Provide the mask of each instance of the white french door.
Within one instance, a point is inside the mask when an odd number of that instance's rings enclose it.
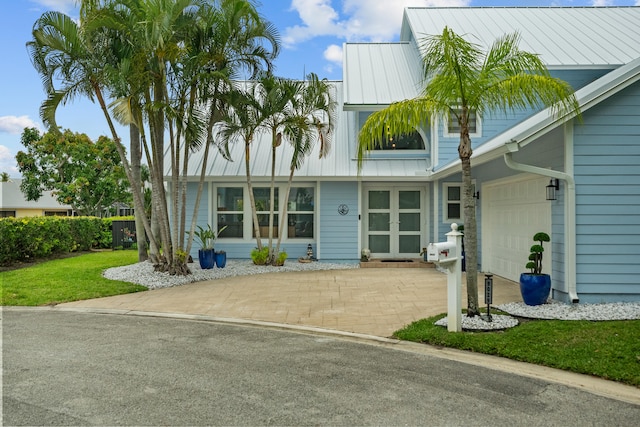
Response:
[[[400,257],[417,258],[421,250],[424,222],[424,216],[423,203],[425,199],[424,189],[417,187],[376,187],[365,190],[364,247],[371,249],[372,257],[381,258],[387,257],[392,258]]]

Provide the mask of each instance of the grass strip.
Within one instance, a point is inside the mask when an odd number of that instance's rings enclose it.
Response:
[[[137,251],[115,251],[111,252],[96,252],[69,258],[52,260],[29,267],[0,273],[0,282],[2,286],[1,304],[8,306],[30,306],[53,305],[65,302],[110,296],[147,290],[144,286],[125,282],[109,280],[102,277],[102,272],[109,268],[136,263],[138,259]]]
[[[640,320],[605,321],[527,320],[523,320],[520,325],[503,331],[487,332],[469,332],[451,333],[444,328],[433,323],[447,315],[444,314],[417,321],[394,333],[395,338],[499,356],[515,360],[532,363],[595,376],[640,387]]]

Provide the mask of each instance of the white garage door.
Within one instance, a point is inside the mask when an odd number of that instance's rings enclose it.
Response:
[[[549,178],[528,174],[523,174],[505,180],[501,180],[483,185],[481,191],[482,225],[482,270],[501,276],[514,281],[518,281],[520,273],[527,271],[525,267],[528,257],[530,248],[534,243],[532,239],[534,234],[541,231],[551,234],[551,202],[546,201],[546,186],[549,182]],[[545,268],[549,269],[551,265],[551,248],[548,243],[545,247]]]

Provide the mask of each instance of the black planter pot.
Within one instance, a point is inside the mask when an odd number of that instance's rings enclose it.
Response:
[[[529,273],[522,273],[520,276],[520,289],[523,300],[526,304],[532,306],[544,304],[548,299],[551,287],[551,279],[549,274],[541,274],[537,275]]]
[[[214,249],[200,249],[198,252],[198,258],[201,269],[212,269],[215,265],[215,254]]]
[[[226,265],[226,252],[224,251],[220,251],[215,253],[215,262],[218,268],[224,268]]]

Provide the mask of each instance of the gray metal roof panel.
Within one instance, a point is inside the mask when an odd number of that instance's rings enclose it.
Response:
[[[348,179],[371,178],[391,180],[404,177],[414,177],[426,171],[426,162],[424,158],[395,159],[391,158],[367,160],[359,174],[357,169],[355,140],[356,136],[355,113],[338,108],[343,102],[343,82],[331,82],[333,93],[338,104],[335,126],[331,149],[327,157],[319,159],[318,144],[299,170],[295,172],[295,180],[315,179],[328,180],[344,178]],[[231,161],[227,161],[214,149],[210,150],[206,176],[207,181],[227,181],[244,182],[246,178],[244,154],[244,144],[241,140],[230,144]],[[256,135],[251,147],[250,164],[252,180],[264,182],[271,177],[271,142],[269,134],[264,133]],[[276,178],[280,181],[288,179],[292,147],[285,141],[278,149],[276,161]],[[204,149],[193,153],[190,159],[188,175],[190,180],[198,180]],[[165,174],[168,178],[171,174],[170,157],[165,155]]]
[[[472,35],[468,40],[476,42],[485,50],[497,39],[505,34],[516,31],[520,32],[522,39],[520,47],[526,50],[538,53],[548,67],[617,66],[627,63],[640,56],[640,7],[499,7],[465,8],[407,8],[403,19],[402,40],[419,39],[430,34],[440,34],[446,25],[457,33]]]
[[[385,105],[397,100],[415,98],[421,90],[422,69],[418,52],[414,44],[410,43],[347,43],[344,47],[344,61],[343,72],[345,84],[345,104],[354,106],[371,105]]]

